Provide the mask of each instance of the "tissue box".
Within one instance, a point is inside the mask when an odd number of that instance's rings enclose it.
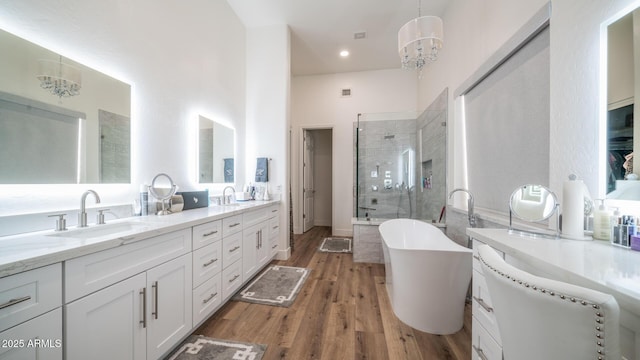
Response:
[[[640,251],[640,236],[639,236],[633,235],[635,236],[631,236],[630,242],[630,246],[632,250]]]
[[[251,196],[250,193],[246,192],[235,192],[235,197],[236,201],[244,201],[251,200]]]

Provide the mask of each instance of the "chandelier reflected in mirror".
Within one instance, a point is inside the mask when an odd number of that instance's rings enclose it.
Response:
[[[421,16],[421,5],[418,1],[418,17],[411,20],[401,27],[398,33],[398,49],[403,69],[417,69],[420,73],[424,66],[428,63],[436,60],[443,43],[443,23],[440,17],[434,16]]]
[[[39,71],[37,77],[40,82],[41,88],[47,90],[52,94],[61,98],[74,96],[78,95],[81,87],[81,71],[77,68],[62,62],[62,56],[60,56],[59,61],[42,59],[38,60],[39,64]]]

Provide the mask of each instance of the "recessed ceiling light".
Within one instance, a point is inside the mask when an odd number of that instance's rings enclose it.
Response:
[[[342,57],[346,57],[349,56],[349,51],[345,50],[343,50],[340,52],[340,56]]]

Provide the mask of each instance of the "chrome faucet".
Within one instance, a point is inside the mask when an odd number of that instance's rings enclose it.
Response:
[[[87,225],[86,201],[87,196],[91,193],[94,197],[96,202],[96,204],[101,202],[100,198],[98,194],[93,190],[87,190],[87,191],[83,193],[81,197],[80,208],[80,212],[78,215],[78,227],[86,227]]]
[[[231,189],[235,195],[236,189],[232,186],[226,186],[223,191],[223,196],[222,203],[225,204],[229,204],[231,203],[231,199],[227,200],[226,193],[227,189]]]
[[[449,194],[449,199],[453,198],[453,194],[459,191],[467,193],[469,198],[468,199],[468,204],[467,202],[468,207],[467,212],[468,210],[468,217],[469,225],[474,229],[477,225],[476,220],[474,212],[474,198],[472,194],[469,190],[461,188],[459,188],[452,190]]]

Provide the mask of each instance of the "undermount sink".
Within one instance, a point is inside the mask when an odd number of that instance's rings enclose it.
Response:
[[[120,223],[115,223],[99,225],[93,225],[83,228],[77,228],[58,232],[48,235],[51,236],[84,239],[95,238],[118,234],[122,233],[126,233],[148,229],[148,225],[137,222],[118,222]]]

